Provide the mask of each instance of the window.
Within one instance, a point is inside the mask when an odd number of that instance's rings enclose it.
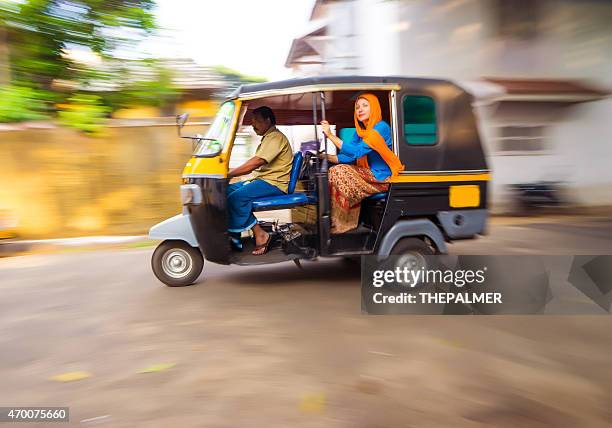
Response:
[[[235,109],[235,105],[233,101],[228,101],[221,106],[212,124],[208,129],[205,137],[196,140],[197,144],[193,154],[198,157],[211,157],[220,153],[224,146],[228,137],[231,133],[230,127]]]
[[[403,96],[404,141],[409,145],[435,145],[437,141],[437,128],[435,103],[433,98],[425,96]]]
[[[502,155],[539,154],[546,149],[544,134],[544,126],[540,125],[506,125],[498,128],[498,136],[496,139],[496,146],[498,153]]]

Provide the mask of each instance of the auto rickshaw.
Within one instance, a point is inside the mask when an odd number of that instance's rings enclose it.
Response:
[[[487,186],[490,176],[472,107],[473,97],[459,86],[449,81],[417,78],[392,77],[335,76],[306,78],[240,86],[224,101],[205,136],[192,136],[195,149],[184,169],[181,190],[183,212],[152,227],[149,234],[150,238],[163,240],[152,255],[152,268],[157,278],[168,286],[185,286],[194,283],[202,272],[204,260],[221,264],[251,265],[315,259],[319,257],[352,257],[376,254],[380,259],[399,254],[402,263],[424,263],[427,255],[447,253],[447,243],[460,239],[469,239],[485,233],[487,218]],[[291,133],[286,133],[295,149],[288,194],[254,201],[254,212],[290,210],[290,219],[283,221],[259,221],[266,230],[273,233],[274,243],[265,255],[252,255],[253,238],[243,236],[244,251],[232,251],[227,230],[226,188],[229,163],[236,135],[244,124],[250,124],[251,111],[262,105],[270,106],[275,113],[278,127],[309,126],[313,133],[297,142]],[[358,228],[339,235],[330,234],[330,197],[328,183],[329,161],[316,153],[327,153],[332,145],[316,128],[321,119],[330,121],[340,138],[349,138],[355,132],[353,120],[354,100],[365,91],[375,94],[380,101],[384,120],[391,125],[394,151],[405,166],[405,170],[391,179],[388,192],[376,194],[363,201]],[[188,118],[183,115],[177,118],[178,132]]]

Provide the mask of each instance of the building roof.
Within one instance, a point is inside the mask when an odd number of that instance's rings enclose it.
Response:
[[[191,59],[160,59],[156,62],[162,67],[169,70],[172,74],[172,82],[178,88],[184,90],[189,90],[204,89],[213,90],[226,89],[230,86],[222,74],[210,67],[198,65]],[[151,81],[156,79],[157,69],[148,66],[141,61],[125,61],[119,65],[127,70],[127,78],[129,82],[146,81]],[[88,85],[87,89],[91,91],[114,91],[119,89],[119,83],[115,81],[110,81],[100,80],[92,82]],[[111,64],[107,65],[103,64],[101,68],[104,72],[111,73],[115,72],[116,64]]]
[[[318,17],[322,14],[322,8],[325,3],[329,3],[331,1],[329,0],[315,0],[312,7],[310,15],[310,20],[316,19]]]
[[[321,76],[298,78],[272,82],[241,85],[228,98],[238,98],[246,94],[262,92],[279,91],[295,89],[307,92],[304,88],[311,87],[353,84],[396,85],[403,87],[423,87],[433,84],[452,84],[460,87],[469,92],[477,99],[494,98],[495,101],[539,101],[562,102],[583,102],[601,99],[611,95],[610,91],[593,86],[587,82],[575,80],[530,79],[484,78],[479,86],[480,91],[474,91],[474,86],[451,82],[446,80],[423,78],[414,78],[402,76],[368,76],[347,75],[343,76]]]
[[[501,100],[506,101],[550,101],[573,102],[590,101],[605,98],[612,93],[608,90],[597,87],[588,82],[581,80],[543,79],[519,79],[487,77],[485,81],[501,86],[505,90],[505,94]]]
[[[451,82],[437,79],[417,78],[411,78],[399,76],[366,76],[349,75],[345,76],[320,76],[290,79],[272,82],[242,85],[235,90],[228,98],[237,98],[245,94],[259,92],[301,88],[311,86],[355,84],[392,85],[406,86],[411,85],[446,84],[452,84]]]
[[[306,34],[293,40],[285,64],[286,67],[290,67],[297,64],[320,64],[323,60],[299,60],[302,58],[307,57],[320,56],[320,52],[317,51],[311,42],[326,37],[327,29],[327,23],[322,22]]]
[[[169,69],[173,72],[173,82],[178,88],[185,89],[214,89],[226,87],[227,83],[222,75],[213,69],[214,68],[199,65],[191,59],[171,59],[167,60],[162,60],[161,64]]]

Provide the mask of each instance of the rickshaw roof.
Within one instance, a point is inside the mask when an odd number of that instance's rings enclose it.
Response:
[[[350,75],[346,76],[322,76],[290,79],[270,82],[241,85],[227,98],[232,99],[265,96],[271,94],[281,92],[286,94],[307,92],[321,90],[344,90],[359,89],[369,85],[382,89],[395,87],[397,89],[408,86],[428,86],[432,84],[442,84],[455,85],[451,82],[446,80],[425,78],[415,78],[396,76],[365,76]]]

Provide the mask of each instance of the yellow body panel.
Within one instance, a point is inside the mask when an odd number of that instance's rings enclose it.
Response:
[[[187,163],[183,171],[183,176],[192,175],[219,175],[225,177],[227,174],[227,163],[222,153],[221,155],[211,158],[204,158],[192,157]]]
[[[456,186],[450,186],[449,191],[449,205],[453,208],[457,208],[476,207],[480,205],[480,187],[477,185],[460,185]]]
[[[399,175],[390,179],[389,183],[410,183],[433,182],[446,182],[469,181],[490,181],[490,173],[483,173],[481,174],[460,174],[436,175],[432,174],[416,175],[411,174],[409,175]]]

